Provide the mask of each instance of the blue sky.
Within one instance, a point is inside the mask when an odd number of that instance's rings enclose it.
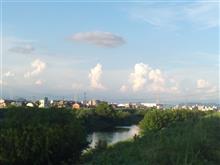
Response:
[[[219,3],[215,1],[209,2],[191,1],[179,2],[172,1],[164,3],[160,2],[130,3],[123,2],[119,3],[115,2],[58,2],[14,2],[5,1],[2,8],[3,46],[3,72],[1,83],[3,87],[3,97],[12,97],[21,96],[30,98],[34,96],[38,98],[45,96],[53,98],[82,98],[83,92],[87,92],[88,98],[106,99],[113,101],[118,99],[123,100],[156,101],[160,98],[160,102],[177,102],[189,100],[194,101],[219,102]]]

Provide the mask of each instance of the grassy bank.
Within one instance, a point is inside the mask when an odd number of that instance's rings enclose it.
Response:
[[[153,128],[148,126],[145,127],[142,120],[142,129],[146,129],[142,133],[141,137],[135,140],[134,139],[126,142],[122,142],[104,149],[92,151],[83,157],[83,164],[116,165],[143,165],[168,165],[166,164],[173,165],[215,165],[220,164],[220,118],[220,114],[218,113],[207,114],[199,112],[191,115],[184,113],[181,119],[180,115],[176,118],[174,117],[170,120],[169,114],[158,115],[164,117],[156,117],[158,112],[152,112],[151,119],[154,116],[153,120],[147,121],[147,117],[144,119],[146,123],[155,122],[156,127]],[[162,122],[164,125],[161,126],[161,120],[166,120],[166,122]]]

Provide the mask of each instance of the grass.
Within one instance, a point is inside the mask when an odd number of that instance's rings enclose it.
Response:
[[[157,131],[150,131],[146,133],[141,137],[136,140],[132,140],[118,143],[105,149],[99,150],[94,150],[88,153],[82,157],[82,164],[107,165],[165,165],[220,165],[220,113],[216,112],[202,117],[197,120],[188,120],[174,123],[168,126]]]

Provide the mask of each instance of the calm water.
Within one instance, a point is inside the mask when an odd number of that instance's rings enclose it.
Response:
[[[124,141],[128,139],[133,137],[136,133],[137,136],[139,132],[139,128],[135,125],[131,125],[133,126],[119,126],[115,128],[116,129],[110,132],[94,132],[91,134],[89,134],[87,139],[90,143],[91,142],[89,146],[93,148],[94,148],[96,144],[99,140],[106,141],[108,145],[109,144],[113,144],[116,143],[120,141]]]

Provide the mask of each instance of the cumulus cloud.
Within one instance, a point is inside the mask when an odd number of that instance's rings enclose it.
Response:
[[[42,80],[37,80],[36,82],[35,80],[35,85],[40,86],[43,84]]]
[[[40,74],[46,67],[46,63],[40,60],[41,59],[38,59],[34,60],[31,64],[31,65],[33,69],[33,70],[28,72],[24,74],[25,79],[26,78]]]
[[[105,89],[105,88],[100,81],[102,73],[102,66],[101,64],[97,64],[94,68],[91,69],[89,75],[90,83],[90,87],[93,89]]]
[[[134,69],[134,73],[133,71],[130,75],[130,80],[132,84],[132,89],[135,91],[137,91],[143,88],[147,81],[147,76],[150,70],[150,67],[149,69],[148,65],[141,63],[137,64],[135,64]]]
[[[96,45],[98,46],[111,48],[120,46],[125,43],[124,39],[123,38],[119,36],[109,32],[104,32],[96,31],[94,32],[80,32],[75,34],[70,38],[73,40],[79,42],[83,42]]]
[[[198,81],[197,79],[197,88],[199,89],[206,88],[210,86],[209,82],[203,79],[199,79]]]
[[[212,93],[219,91],[218,90],[217,86],[215,86],[208,81],[203,79],[198,79],[196,82],[196,86],[199,92]]]
[[[215,98],[213,97],[219,98],[219,88],[215,85],[208,81],[204,79],[198,79],[196,82],[196,89],[194,93],[196,93],[198,98],[201,99],[206,99]]]
[[[22,54],[31,54],[33,51],[34,53],[34,49],[35,50],[33,46],[29,44],[24,44],[26,45],[21,45],[10,48],[7,50],[10,52]]]
[[[134,67],[134,71],[130,74],[129,79],[130,84],[128,85],[123,85],[120,89],[121,92],[123,92],[127,91],[129,87],[135,92],[142,91],[155,92],[159,92],[174,93],[178,92],[178,84],[173,78],[172,81],[163,74],[161,70],[152,68],[148,65],[143,63],[136,63]]]
[[[165,81],[163,76],[160,70],[158,69],[153,70],[153,69],[149,72],[148,76],[150,81],[152,81],[151,87],[153,91],[161,91],[161,92],[165,90],[164,87]]]

